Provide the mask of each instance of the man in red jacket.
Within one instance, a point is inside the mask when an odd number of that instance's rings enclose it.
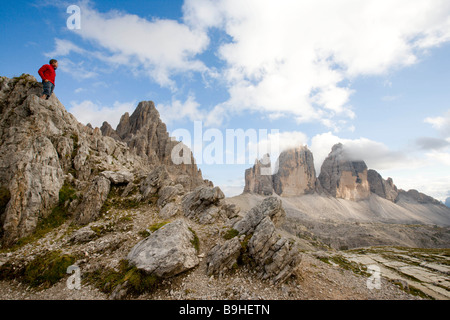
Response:
[[[54,59],[50,59],[49,64],[44,65],[40,68],[38,72],[42,79],[43,87],[43,94],[41,98],[44,99],[48,100],[52,94],[55,86],[55,81],[56,73],[55,71],[58,67],[58,61]]]

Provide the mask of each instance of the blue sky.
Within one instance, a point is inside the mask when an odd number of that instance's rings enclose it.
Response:
[[[92,1],[25,1],[3,2],[0,17],[1,32],[0,75],[11,77],[27,72],[38,78],[37,70],[52,57],[60,60],[55,93],[68,110],[81,122],[100,126],[105,119],[115,127],[124,112],[132,112],[139,101],[153,100],[170,132],[185,129],[193,135],[194,121],[202,121],[204,131],[225,133],[227,129],[260,130],[278,130],[279,134],[269,136],[269,142],[279,141],[280,149],[306,144],[313,151],[317,170],[335,142],[343,142],[355,158],[360,158],[386,178],[390,175],[399,188],[408,190],[414,188],[444,201],[450,194],[450,3],[446,0],[365,0],[272,1],[268,0]],[[204,176],[220,186],[228,196],[241,193],[244,182],[244,170],[252,165],[254,159],[248,159],[245,164],[205,164],[205,159],[197,159]],[[69,5],[78,5],[81,9],[81,30],[70,30],[65,23],[70,15],[66,10]],[[194,149],[197,144],[184,140]],[[210,141],[203,141],[203,146],[212,145]],[[261,145],[266,142],[261,138],[256,142]]]

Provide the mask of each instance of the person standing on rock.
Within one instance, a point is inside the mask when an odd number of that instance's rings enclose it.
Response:
[[[40,68],[38,72],[42,79],[43,87],[43,93],[41,97],[43,99],[44,99],[48,100],[52,94],[55,86],[55,81],[56,73],[55,71],[58,67],[58,61],[54,59],[50,59],[49,64],[44,65]]]

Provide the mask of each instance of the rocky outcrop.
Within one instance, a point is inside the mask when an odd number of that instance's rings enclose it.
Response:
[[[162,227],[145,239],[137,244],[130,252],[127,257],[128,261],[139,269],[149,274],[155,275],[159,277],[166,278],[176,275],[193,268],[198,265],[199,261],[196,250],[193,244],[194,240],[194,235],[184,220],[178,220]]]
[[[170,138],[152,102],[141,102],[131,117],[124,115],[117,132],[104,122],[102,129],[89,127],[80,123],[69,113],[53,94],[48,101],[38,98],[42,91],[42,84],[29,74],[11,79],[0,77],[0,188],[5,189],[10,197],[0,215],[2,243],[9,246],[22,237],[29,235],[34,231],[39,220],[48,216],[59,200],[59,193],[65,181],[70,179],[79,197],[71,206],[70,212],[79,223],[88,223],[97,216],[108,189],[107,184],[120,185],[128,184],[131,188],[135,179],[138,181],[160,166],[165,166],[170,172],[169,181],[159,183],[156,188],[171,184],[181,184],[185,190],[191,190],[200,185],[211,185],[209,181],[204,181],[193,160],[191,165],[176,165],[171,162],[170,156],[172,148],[179,143]],[[153,191],[154,186],[149,186],[150,182],[139,187],[146,193]]]
[[[443,206],[443,205],[440,201],[420,192],[414,189],[408,190],[410,191],[399,190],[398,195],[402,197],[407,198],[421,204],[432,204],[436,205]]]
[[[305,146],[288,150],[281,153],[278,159],[278,170],[273,176],[273,187],[276,193],[281,196],[296,196],[313,193],[316,189],[316,172],[315,172],[313,155],[309,149]]]
[[[104,171],[100,173],[100,175],[108,179],[112,184],[117,185],[123,184],[127,184],[133,181],[134,180],[134,176],[131,172],[127,171],[120,171],[116,172],[110,171]]]
[[[99,215],[101,209],[108,196],[110,190],[111,184],[110,180],[102,176],[98,176],[94,181],[83,197],[81,204],[77,207],[74,215],[77,223],[83,225],[88,223],[96,219]]]
[[[116,140],[120,140],[120,136],[115,131],[108,122],[104,121],[100,129],[102,133],[102,135],[111,137],[115,139]]]
[[[7,189],[10,195],[10,200],[1,218],[3,222],[3,244],[9,246],[19,238],[29,235],[34,231],[39,219],[47,216],[59,200],[59,192],[69,173],[75,178],[78,191],[82,193],[87,192],[98,174],[103,171],[131,171],[145,166],[142,159],[131,152],[125,143],[103,136],[98,128],[94,130],[78,122],[64,107],[54,95],[47,101],[39,98],[43,86],[33,76],[23,75],[21,77],[10,79],[4,77],[0,79],[0,174],[1,186]]]
[[[161,165],[151,171],[148,175],[140,185],[140,191],[144,199],[148,199],[151,196],[157,194],[160,189],[173,183],[167,170],[165,166]]]
[[[182,184],[186,190],[192,190],[201,185],[207,184],[202,177],[201,170],[198,169],[192,154],[187,147],[182,148],[183,152],[190,152],[189,163],[174,164],[172,157],[173,148],[181,143],[171,139],[167,131],[166,125],[161,121],[159,113],[152,101],[140,102],[138,106],[131,116],[127,112],[122,116],[115,132],[107,123],[102,126],[102,133],[125,143],[138,155],[146,159],[149,164],[156,165],[166,165],[173,176],[177,176],[176,184]]]
[[[334,197],[355,201],[369,198],[370,193],[370,189],[367,177],[367,167],[364,161],[357,161],[350,159],[345,150],[343,145],[339,143],[333,147],[331,152],[322,165],[320,174],[318,178],[323,189],[328,193]]]
[[[220,216],[221,212],[221,208],[223,204],[221,200],[225,198],[223,193],[219,187],[198,187],[193,191],[185,195],[182,199],[182,210],[185,216],[201,224],[209,224],[215,222]]]
[[[242,245],[237,236],[222,245],[218,244],[211,249],[208,254],[206,258],[207,264],[207,275],[220,274],[224,274],[232,269],[237,266],[237,261],[241,253]]]
[[[180,197],[180,196],[184,194],[184,189],[182,185],[178,184],[179,185],[171,186],[167,186],[161,189],[160,190],[158,194],[159,196],[157,202],[158,207],[163,208],[168,204],[173,202],[177,202],[177,201]]]
[[[270,158],[268,154],[265,154],[262,160],[255,160],[255,165],[251,168],[245,170],[245,185],[244,192],[251,193],[259,194],[268,196],[273,194],[272,176]]]
[[[285,216],[285,212],[282,206],[281,200],[275,197],[268,197],[262,201],[259,205],[253,208],[240,220],[233,225],[233,229],[237,231],[238,236],[229,240],[221,245],[217,245],[207,254],[207,270],[208,274],[221,274],[231,269],[236,266],[239,260],[247,262],[251,268],[257,271],[259,277],[265,280],[267,279],[276,284],[285,281],[292,273],[300,261],[299,247],[294,239],[281,236],[277,228],[283,221]]]
[[[370,169],[367,174],[367,177],[370,188],[370,192],[376,194],[381,197],[391,201],[395,202],[398,196],[398,191],[391,178],[384,180],[380,174],[377,171]]]
[[[260,204],[254,207],[240,220],[234,224],[233,228],[238,231],[239,235],[243,235],[250,234],[254,233],[256,228],[261,222],[265,217],[269,217],[275,226],[278,226],[284,221],[286,214],[282,206],[282,201],[274,197],[269,197],[264,199]]]

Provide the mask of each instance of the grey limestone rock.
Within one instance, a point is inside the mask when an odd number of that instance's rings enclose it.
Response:
[[[128,261],[139,269],[149,274],[153,274],[163,278],[171,277],[193,268],[198,265],[199,261],[196,250],[193,245],[194,235],[184,220],[177,220],[167,224],[156,231],[148,237],[137,244],[130,252],[127,257]]]
[[[215,222],[220,216],[221,208],[222,204],[221,201],[225,196],[219,187],[210,187],[202,186],[197,188],[193,191],[183,196],[181,204],[183,212],[185,216],[202,224],[209,224]]]

